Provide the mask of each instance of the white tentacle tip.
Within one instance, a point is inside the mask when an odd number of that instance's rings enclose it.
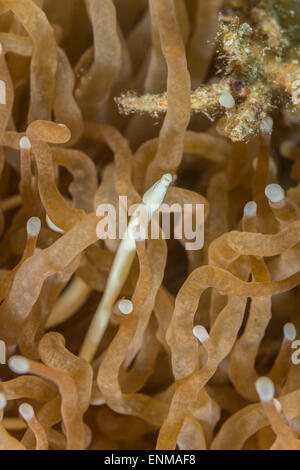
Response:
[[[9,358],[8,363],[9,368],[14,372],[18,374],[24,374],[29,372],[29,364],[26,358],[22,356],[16,355]]]
[[[280,185],[276,184],[270,184],[266,186],[265,190],[265,194],[267,198],[268,198],[270,202],[275,203],[282,201],[284,199],[285,195],[283,188]]]
[[[22,136],[24,137],[21,137],[19,144],[21,149],[25,149],[30,150],[31,148],[31,143],[28,137],[26,136]]]
[[[39,234],[41,227],[41,222],[39,218],[37,217],[31,217],[27,222],[27,232],[28,236],[35,237]]]
[[[225,92],[220,96],[219,101],[220,105],[228,109],[233,108],[235,104],[235,101],[232,95],[228,92]]]
[[[271,134],[273,129],[273,119],[270,117],[266,117],[266,118],[262,120],[260,127],[262,133],[269,134]]]
[[[256,382],[255,387],[261,401],[263,402],[267,402],[271,401],[274,397],[274,395],[275,391],[273,382],[267,377],[260,377]]]
[[[128,299],[123,299],[119,301],[118,306],[119,309],[121,313],[126,314],[126,315],[132,313],[133,310],[133,306],[132,302]]]
[[[6,407],[7,401],[5,396],[4,393],[0,392],[0,410],[4,409]]]
[[[151,216],[153,211],[154,210],[161,205],[166,194],[167,190],[173,179],[172,175],[169,173],[165,174],[146,191],[142,197],[142,201],[150,210]],[[154,205],[155,209],[152,209]]]
[[[297,332],[296,331],[295,325],[292,323],[286,323],[283,328],[284,333],[284,337],[289,341],[294,341],[296,337]]]
[[[168,186],[170,185],[173,179],[173,176],[169,173],[165,174],[161,177],[161,180],[160,180],[163,185]]]
[[[33,408],[30,404],[26,403],[22,403],[19,407],[18,409],[20,414],[25,421],[29,421],[33,418],[34,414],[34,412]]]
[[[247,217],[255,217],[257,212],[257,206],[256,202],[252,201],[249,201],[244,207],[244,216]]]
[[[201,325],[198,325],[193,328],[193,333],[196,338],[202,343],[208,339],[209,337],[209,335],[206,329],[206,328]]]

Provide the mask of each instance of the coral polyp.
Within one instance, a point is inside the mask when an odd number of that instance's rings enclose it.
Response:
[[[217,39],[218,68],[216,78],[212,84],[204,85],[191,92],[191,110],[204,113],[212,120],[221,115],[224,108],[229,108],[225,114],[226,118],[223,124],[223,132],[233,141],[246,141],[250,136],[260,134],[261,126],[269,115],[277,108],[300,114],[300,100],[295,97],[299,88],[300,72],[300,30],[295,19],[299,14],[299,4],[273,1],[243,2],[236,9],[229,3],[220,14]],[[138,96],[130,92],[116,99],[121,111],[126,113],[145,112],[155,115],[167,110],[167,94]],[[291,18],[292,22],[287,21]]]

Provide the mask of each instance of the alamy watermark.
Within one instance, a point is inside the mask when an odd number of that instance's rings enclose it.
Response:
[[[300,340],[296,340],[292,342],[291,347],[293,349],[295,349],[296,350],[292,353],[291,360],[294,365],[299,365],[300,363]]]
[[[4,341],[2,340],[0,340],[0,365],[6,364],[6,345]]]
[[[174,203],[170,205],[165,203],[146,205],[142,203],[132,205],[128,208],[127,196],[120,196],[117,209],[113,204],[108,203],[99,205],[97,209],[96,214],[103,217],[99,222],[96,229],[98,238],[103,240],[110,239],[131,239],[135,240],[142,239],[157,239],[161,238],[168,239],[172,238],[184,241],[186,250],[198,250],[203,247],[204,239],[204,204],[184,204]],[[128,225],[128,216],[132,218]]]
[[[0,104],[6,104],[6,83],[2,80],[0,80]]]
[[[292,84],[292,91],[293,89],[292,96],[292,101],[294,105],[299,105],[300,103],[300,75]]]

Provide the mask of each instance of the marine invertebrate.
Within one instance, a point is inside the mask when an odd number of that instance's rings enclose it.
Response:
[[[113,306],[119,295],[125,282],[135,256],[136,250],[136,242],[140,239],[137,237],[143,237],[143,231],[147,230],[146,221],[150,221],[153,213],[162,203],[168,188],[172,180],[171,174],[164,174],[162,178],[153,185],[143,196],[141,205],[137,207],[128,224],[124,237],[119,246],[112,265],[103,296],[92,321],[81,349],[80,356],[89,361],[91,361],[102,338],[112,313]],[[97,210],[97,215],[103,215]],[[101,235],[102,230],[97,227]]]
[[[218,48],[219,60],[224,63],[217,72],[223,76],[212,83],[200,87],[192,91],[190,97],[191,110],[205,114],[212,120],[224,110],[226,119],[222,123],[222,132],[233,141],[239,141],[248,140],[251,135],[257,135],[267,126],[266,122],[275,107],[289,108],[294,112],[300,110],[299,103],[294,97],[300,75],[300,66],[298,53],[299,45],[297,41],[297,27],[287,26],[288,18],[300,14],[296,1],[285,7],[284,2],[258,2],[241,4],[238,8],[225,7],[224,12],[220,16],[218,34]],[[141,112],[149,113],[154,116],[167,110],[167,93],[157,95],[149,94],[139,97],[129,92],[116,99],[121,111],[126,113]],[[285,26],[280,23],[285,19]]]

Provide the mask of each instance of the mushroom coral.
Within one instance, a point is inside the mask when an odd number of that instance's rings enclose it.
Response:
[[[300,253],[300,30],[300,13],[298,1],[222,0],[0,0],[0,326],[1,356],[0,395],[0,450],[177,449],[300,450],[300,361],[299,357]],[[155,211],[163,205],[185,211],[187,207],[203,207],[200,225],[195,209],[188,213],[195,234],[204,233],[203,245],[190,250],[186,234],[179,237],[174,226],[168,237]],[[107,237],[108,206],[120,211],[120,200],[135,210],[115,222],[116,236]],[[148,224],[157,221],[157,237],[147,236]]]

